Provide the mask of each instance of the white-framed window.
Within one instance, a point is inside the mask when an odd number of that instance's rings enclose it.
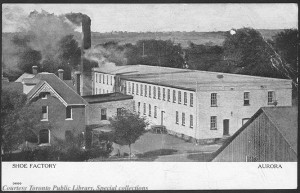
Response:
[[[107,110],[108,109],[105,108],[101,109],[101,120],[107,120]]]
[[[184,105],[187,105],[187,94],[188,93],[184,92]]]
[[[180,112],[176,111],[176,122],[174,123],[179,124],[179,113]]]
[[[165,96],[166,92],[165,94],[165,88],[163,88],[163,99],[165,102],[165,98],[166,94]]]
[[[244,92],[244,106],[246,106],[250,105],[250,92]]]
[[[151,98],[151,86],[149,86],[149,98]]]
[[[109,75],[107,75],[107,85],[109,85]]]
[[[217,128],[217,116],[211,116],[210,119],[210,129],[212,130],[216,130]]]
[[[66,119],[71,120],[72,118],[72,107],[71,106],[67,106],[66,109]]]
[[[48,121],[48,106],[42,106],[42,121]]]
[[[177,91],[173,90],[173,103],[176,103],[176,92]]]
[[[190,128],[193,128],[193,115],[190,115]]]
[[[99,74],[99,83],[101,83],[102,76],[103,75]]]
[[[181,104],[181,91],[178,91],[178,104]]]
[[[143,86],[144,85],[140,84],[140,95],[143,96]]]
[[[134,83],[132,83],[132,94],[134,94]]]
[[[136,84],[136,95],[140,94],[139,93],[139,86],[140,85]]]
[[[138,102],[138,114],[140,114],[140,102]]]
[[[145,97],[147,97],[147,85],[145,85]]]
[[[149,103],[149,115],[151,118],[151,105]]]
[[[211,93],[211,106],[217,106],[217,93]]]
[[[47,93],[46,92],[42,92],[41,95],[42,100],[43,99],[47,99]]]
[[[130,95],[131,91],[131,86],[129,81],[128,83],[128,92]]]
[[[182,113],[182,125],[185,126],[185,113]]]
[[[158,98],[160,101],[161,96],[160,87],[158,87]]]
[[[157,106],[154,106],[154,118],[157,118]]]
[[[98,75],[99,74],[95,73],[96,77],[95,78],[97,84],[98,80],[97,82],[98,79]]]
[[[103,74],[103,84],[105,84],[105,74]]]
[[[135,104],[136,106],[135,101],[133,101],[133,112],[137,111],[136,110]]]
[[[146,103],[144,103],[143,106],[143,114],[146,115]]]
[[[275,92],[273,91],[268,91],[268,104],[273,104],[273,103],[275,100]]]
[[[193,99],[194,101],[193,97],[193,93],[190,93],[190,106],[193,107]]]
[[[112,86],[112,76],[110,76],[110,82]]]
[[[153,98],[156,99],[156,87],[154,85],[153,90]]]

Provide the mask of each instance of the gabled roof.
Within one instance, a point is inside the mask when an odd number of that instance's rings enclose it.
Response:
[[[22,82],[23,80],[23,79],[27,78],[25,79],[32,78],[36,75],[33,74],[25,73],[21,75],[15,82]]]
[[[34,78],[40,80],[38,84],[28,93],[28,98],[32,97],[44,84],[45,86],[45,82],[65,101],[67,105],[86,105],[87,103],[81,96],[77,94],[75,90],[74,90],[69,86],[62,80],[54,74],[52,73],[48,73],[44,72],[36,75]]]
[[[263,113],[267,116],[269,120],[283,137],[297,155],[297,151],[298,121],[298,108],[296,107],[262,107],[236,132],[229,138],[224,143],[214,154],[210,160],[211,161],[217,157],[230,143],[254,121],[257,117]]]

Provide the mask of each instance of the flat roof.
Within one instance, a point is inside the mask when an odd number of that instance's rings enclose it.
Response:
[[[154,66],[144,65],[132,65],[120,66],[106,65],[99,68],[94,68],[94,72],[101,72],[109,74],[119,74],[123,79],[154,84],[161,85],[169,86],[177,88],[185,88],[191,90],[196,90],[197,85],[210,84],[239,83],[268,83],[281,81],[286,81],[287,83],[291,83],[291,80],[287,79],[283,79],[262,77],[245,75],[218,72],[204,71],[185,69],[165,67]]]
[[[96,103],[101,103],[115,101],[124,100],[133,99],[133,96],[129,95],[127,95],[120,93],[116,92],[114,93],[100,94],[96,95],[92,95],[82,96],[89,104]]]

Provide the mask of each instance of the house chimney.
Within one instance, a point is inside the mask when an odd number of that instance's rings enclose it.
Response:
[[[63,69],[59,69],[58,72],[58,77],[62,80],[64,80],[63,77],[64,70]]]
[[[80,71],[76,71],[75,74],[75,84],[76,90],[79,95],[81,95],[81,72]]]
[[[32,66],[32,72],[35,76],[38,72],[37,68],[39,67],[36,66]]]

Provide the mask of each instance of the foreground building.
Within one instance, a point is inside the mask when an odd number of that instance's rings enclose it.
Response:
[[[98,94],[118,92],[133,96],[134,103],[133,108],[137,113],[147,117],[152,125],[161,125],[165,126],[169,133],[188,139],[195,139],[199,142],[203,143],[212,142],[216,139],[223,138],[224,136],[233,135],[260,107],[267,106],[292,106],[292,82],[291,80],[222,73],[172,68],[141,65],[129,65],[127,66],[106,66],[93,69],[93,94]]]
[[[298,109],[295,107],[263,107],[256,112],[254,116],[244,125],[229,139],[223,145],[215,154],[212,161],[217,162],[292,162],[297,161],[297,145],[298,123]]]

